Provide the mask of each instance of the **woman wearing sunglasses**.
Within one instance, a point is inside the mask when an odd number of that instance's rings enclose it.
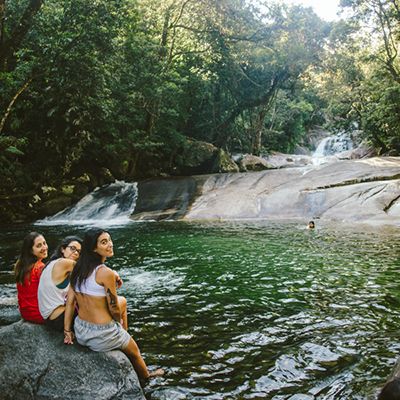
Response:
[[[76,236],[68,236],[64,238],[51,257],[50,260],[44,269],[40,278],[38,293],[38,300],[40,313],[48,326],[58,331],[63,331],[65,306],[67,294],[70,286],[70,275],[76,262],[79,258],[81,250],[81,246],[82,240]]]

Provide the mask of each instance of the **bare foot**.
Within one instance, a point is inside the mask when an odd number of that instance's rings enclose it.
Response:
[[[151,378],[160,377],[164,375],[165,373],[165,372],[162,368],[158,368],[160,369],[157,369],[149,373],[149,379]]]

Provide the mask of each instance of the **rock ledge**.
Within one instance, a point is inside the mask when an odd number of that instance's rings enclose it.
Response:
[[[29,399],[42,400],[48,399],[103,400],[114,399],[145,400],[138,378],[127,357],[121,351],[113,351],[105,353],[96,353],[76,344],[69,346],[63,344],[62,334],[50,331],[46,327],[21,321],[0,329],[0,397],[4,400],[25,400]]]

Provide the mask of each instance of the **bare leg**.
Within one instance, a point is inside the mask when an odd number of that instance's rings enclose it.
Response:
[[[131,362],[140,379],[148,379],[149,377],[149,372],[145,363],[140,353],[140,351],[135,341],[134,341],[132,337],[129,342],[127,347],[121,350],[127,355]]]
[[[128,326],[127,307],[127,302],[126,298],[122,296],[118,296],[118,300],[121,311],[122,318],[121,319],[121,323],[122,327],[126,330],[128,330]]]
[[[129,358],[135,370],[138,375],[139,379],[145,380],[151,377],[155,377],[164,375],[164,370],[158,369],[150,373],[149,372],[145,363],[145,362],[140,353],[140,351],[136,343],[132,337],[128,344],[129,345],[122,350]]]

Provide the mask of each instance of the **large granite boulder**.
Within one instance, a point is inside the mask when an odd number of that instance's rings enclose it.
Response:
[[[357,159],[368,158],[373,157],[377,155],[376,151],[371,145],[366,142],[363,142],[353,149],[342,152],[335,155],[338,159],[342,160],[349,159]]]
[[[60,196],[50,199],[42,203],[39,208],[40,215],[46,216],[49,215],[53,215],[64,209],[72,205],[72,200],[70,196],[65,195],[61,194]]]
[[[138,196],[134,212],[130,217],[134,220],[157,220],[180,219],[186,214],[192,203],[200,194],[201,187],[208,176],[204,175],[202,176],[184,177],[165,179],[154,179],[141,182],[138,183]]]
[[[221,219],[225,220],[248,219],[279,219],[283,220],[298,219],[305,221],[318,218],[326,220],[378,224],[400,225],[400,157],[378,157],[368,159],[339,161],[318,166],[308,166],[296,168],[285,168],[247,173],[211,175],[205,182],[200,191],[201,195],[193,201],[183,219],[190,220]]]
[[[236,164],[226,152],[210,143],[206,142],[189,139],[185,143],[176,161],[177,165],[173,175],[190,175],[214,173],[225,172],[238,172],[239,168]]]
[[[184,145],[180,154],[177,158],[177,167],[175,173],[177,175],[189,175],[196,174],[211,173],[214,167],[216,157],[218,156],[218,148],[210,143],[196,140],[187,140]]]
[[[271,168],[283,168],[300,167],[308,165],[312,165],[313,161],[311,156],[304,155],[286,154],[278,152],[270,152],[272,153],[265,158],[266,162],[267,161]]]
[[[256,156],[251,154],[246,154],[241,158],[240,163],[240,170],[244,172],[249,171],[259,171],[267,169],[274,168],[268,161],[261,157]]]
[[[97,353],[76,344],[69,346],[64,345],[62,334],[56,333],[43,326],[21,321],[0,329],[0,398],[4,400],[24,400],[33,399],[38,400],[53,399],[96,400],[108,399],[145,400],[144,395],[135,372],[128,358],[121,351],[113,351],[106,353]]]
[[[219,149],[218,153],[215,160],[214,165],[211,172],[214,173],[239,172],[239,167],[227,152],[226,153],[223,149]]]
[[[5,298],[3,297],[0,302],[0,327],[11,324],[20,320],[21,320],[21,317],[18,306],[17,299],[13,297],[11,298]],[[7,294],[4,295],[7,296]]]

